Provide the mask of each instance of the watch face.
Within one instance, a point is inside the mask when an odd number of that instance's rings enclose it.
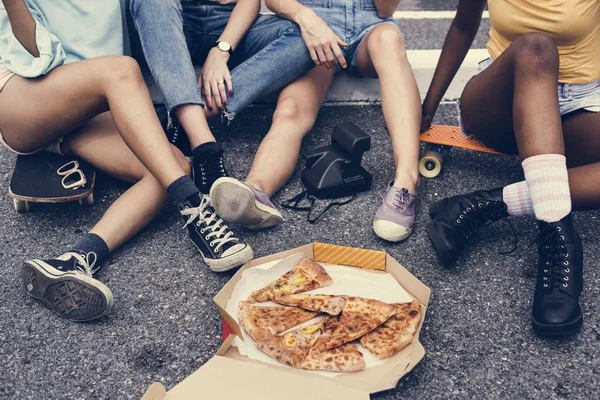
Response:
[[[228,43],[223,41],[220,41],[218,44],[218,48],[222,51],[226,52],[230,51],[231,47],[232,46]]]

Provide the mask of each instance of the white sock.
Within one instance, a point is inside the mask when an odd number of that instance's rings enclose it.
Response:
[[[504,187],[502,195],[503,200],[507,205],[507,211],[510,216],[535,216],[533,204],[529,191],[529,188],[526,181],[521,181]]]
[[[568,175],[565,156],[558,154],[545,154],[527,158],[522,163],[526,181],[529,191],[536,219],[547,222],[556,222],[563,218],[571,212],[571,201]]]

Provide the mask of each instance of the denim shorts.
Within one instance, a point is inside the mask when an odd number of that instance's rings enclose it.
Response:
[[[557,88],[557,92],[559,103],[559,108],[561,116],[580,110],[584,110],[592,112],[600,112],[600,79],[590,83],[578,84],[558,83]],[[479,64],[478,70],[471,79],[489,67],[494,62],[490,57],[481,61]],[[464,134],[468,137],[473,135],[465,128],[462,120],[460,98],[457,103],[458,111],[458,122]]]
[[[318,16],[324,20],[327,24],[335,33],[339,37],[347,43],[348,47],[340,47],[348,64],[346,71],[353,75],[360,76],[357,64],[357,52],[362,41],[369,32],[376,26],[383,23],[393,24],[398,26],[393,17],[383,19],[378,17],[376,7],[373,0],[299,0],[300,3],[312,9]],[[336,73],[341,71],[340,65],[336,65]]]

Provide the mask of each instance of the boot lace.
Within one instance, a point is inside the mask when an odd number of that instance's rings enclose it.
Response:
[[[543,267],[539,269],[542,280],[544,289],[549,290],[556,288],[568,288],[570,284],[570,266],[568,258],[569,254],[565,244],[565,238],[561,233],[562,229],[559,227],[552,227],[540,233],[530,246],[536,243],[540,246],[543,246]]]
[[[97,256],[95,252],[90,252],[84,255],[79,253],[73,252],[69,254],[74,258],[74,267],[76,271],[87,276],[91,277],[100,269],[100,265],[96,266],[97,260]]]
[[[190,207],[186,206],[180,213],[189,219],[185,222],[184,228],[193,223],[200,229],[200,233],[204,236],[207,241],[213,238],[209,243],[210,246],[217,254],[225,244],[232,242],[238,242],[238,240],[228,226],[218,215],[212,207],[209,196],[203,195],[199,207]]]
[[[205,185],[210,182],[211,184],[217,179],[221,177],[226,177],[227,173],[224,166],[223,157],[223,151],[219,149],[219,151],[212,154],[205,160],[199,165],[200,169],[202,184]]]
[[[467,206],[459,215],[456,220],[456,224],[461,227],[466,238],[469,238],[478,228],[486,226],[500,219],[506,219],[511,229],[512,235],[514,240],[512,249],[506,252],[502,252],[499,254],[508,254],[513,252],[516,250],[518,243],[518,237],[510,220],[506,217],[507,213],[507,205],[502,202],[485,200],[481,200],[477,202]]]

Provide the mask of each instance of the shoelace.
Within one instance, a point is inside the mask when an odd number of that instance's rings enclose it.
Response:
[[[544,253],[545,257],[544,266],[542,270],[543,287],[548,290],[561,286],[565,288],[569,287],[569,275],[570,271],[568,257],[568,252],[564,243],[565,238],[560,233],[562,228],[558,227],[554,227],[539,233],[535,240],[528,246],[531,246],[536,243],[540,246],[544,245]]]
[[[101,266],[95,267],[97,260],[97,256],[95,252],[90,252],[85,255],[85,257],[81,254],[74,252],[70,254],[77,260],[74,262],[74,266],[77,272],[81,273],[90,277],[100,269]]]
[[[204,235],[207,230],[211,231],[204,236],[207,240],[214,238],[209,244],[217,254],[223,245],[230,242],[238,241],[234,234],[225,223],[217,214],[212,207],[208,196],[204,195],[199,206],[181,210],[181,214],[189,217],[183,228],[194,222],[199,229],[204,223],[205,227],[200,229],[200,233]]]
[[[400,191],[396,191],[394,194],[394,200],[392,201],[392,205],[398,209],[400,211],[404,211],[411,197],[410,193],[405,189],[401,189]]]
[[[455,223],[462,227],[467,239],[477,228],[486,226],[500,219],[504,219],[509,223],[514,240],[512,249],[508,251],[498,253],[503,255],[510,254],[516,250],[518,243],[518,237],[514,228],[510,220],[505,216],[507,208],[506,204],[499,202],[494,202],[483,200],[472,204],[462,211]]]
[[[202,184],[205,185],[209,182],[209,179],[213,181],[221,177],[227,176],[223,161],[223,151],[221,150],[210,155],[200,166],[200,170],[202,177]]]

